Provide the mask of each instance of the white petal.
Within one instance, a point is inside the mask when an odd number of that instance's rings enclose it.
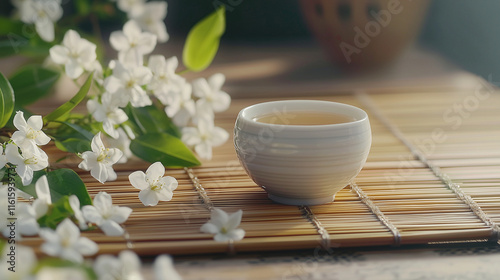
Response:
[[[182,280],[182,278],[175,269],[173,263],[172,259],[170,256],[166,255],[161,255],[156,258],[156,259],[154,263],[154,267],[155,279],[158,280],[164,280],[166,279],[171,280]]]
[[[106,216],[111,213],[112,206],[112,196],[107,193],[103,191],[101,191],[94,197],[93,204],[102,215],[106,215]]]
[[[194,80],[192,83],[193,88],[193,92],[196,97],[203,98],[211,94],[211,89],[207,81],[203,78],[201,78]]]
[[[90,172],[92,177],[93,177],[99,181],[101,183],[106,183],[104,182],[108,181],[108,174],[106,166],[105,166],[102,164],[98,163],[97,165],[93,166],[93,167]]]
[[[214,236],[214,240],[218,242],[226,242],[232,239],[230,237],[228,234],[221,233],[218,233]]]
[[[226,225],[227,230],[230,231],[237,228],[240,224],[241,223],[242,215],[243,214],[242,210],[238,210],[237,212],[230,214],[227,222]]]
[[[178,186],[178,182],[175,178],[170,176],[167,176],[160,179],[160,183],[162,183],[166,189],[171,190],[169,191],[174,191]]]
[[[137,46],[139,52],[143,55],[151,53],[154,49],[156,45],[157,41],[157,39],[156,35],[146,32],[145,32],[140,35],[139,40],[141,44]]]
[[[138,189],[142,190],[149,187],[149,185],[146,181],[146,175],[144,172],[140,171],[135,171],[129,175],[129,180],[132,185],[133,186]]]
[[[93,255],[98,252],[99,249],[97,244],[91,240],[85,237],[80,237],[74,245],[73,247],[80,253],[85,256],[89,256]]]
[[[113,32],[112,32],[109,39],[112,47],[116,50],[118,51],[122,51],[127,50],[130,46],[128,39],[122,31],[115,31]]]
[[[37,197],[39,199],[47,204],[51,204],[52,203],[51,198],[49,186],[48,182],[47,177],[48,176],[44,175],[38,179],[35,185]]]
[[[228,140],[229,136],[228,132],[223,129],[219,127],[215,127],[213,131],[211,142],[213,147],[215,147],[219,146],[223,144]]]
[[[108,218],[120,224],[125,222],[129,217],[132,212],[132,209],[129,207],[124,206],[118,207],[120,206],[114,206],[113,214]]]
[[[90,205],[86,205],[82,207],[83,218],[84,216],[85,220],[91,223],[98,224],[102,223],[103,220],[101,215],[97,209],[94,206]]]
[[[219,91],[216,96],[216,100],[214,100],[212,104],[215,112],[221,112],[226,110],[229,108],[231,100],[230,96],[225,92],[221,91]]]
[[[71,50],[78,48],[81,41],[81,38],[79,34],[74,30],[69,29],[65,34],[62,42],[64,46]]]
[[[211,217],[210,222],[221,228],[227,224],[229,217],[229,215],[223,210],[219,208],[214,208],[211,213]]]
[[[65,72],[70,78],[75,79],[79,77],[83,74],[84,70],[82,66],[76,61],[72,59],[70,59],[65,65]]]
[[[117,223],[115,221],[107,220],[100,225],[99,226],[100,228],[106,235],[111,236],[118,236],[123,235],[124,231],[122,227]]]
[[[51,139],[51,138],[46,135],[45,133],[41,132],[39,132],[35,140],[36,144],[39,145],[45,145],[49,143]]]
[[[158,191],[157,192],[157,196],[159,201],[168,201],[172,200],[173,194],[173,192],[167,189],[162,189]]]
[[[49,51],[50,52],[50,56],[55,63],[60,64],[64,64],[67,62],[68,58],[69,50],[65,47],[60,45],[56,45],[56,46],[51,47]]]
[[[234,241],[238,241],[243,239],[245,235],[245,231],[242,229],[237,229],[230,231],[228,234],[229,238],[233,240]]]
[[[21,131],[26,132],[27,128],[27,123],[24,117],[24,113],[21,111],[17,111],[16,114],[13,119],[13,123],[16,128]]]
[[[201,142],[195,146],[195,151],[201,158],[209,160],[212,158],[212,149],[211,145],[206,142]]]
[[[51,42],[54,40],[54,25],[52,21],[46,17],[41,17],[43,18],[39,18],[35,23],[35,26],[36,30],[39,35],[44,41]]]
[[[209,222],[208,222],[203,225],[202,226],[200,229],[201,232],[213,234],[219,233],[220,229],[215,225]]]
[[[123,32],[127,38],[136,38],[142,33],[140,28],[136,21],[134,20],[130,20],[125,23],[123,28]]]
[[[153,206],[157,205],[159,200],[158,201],[157,193],[149,188],[147,188],[140,191],[139,196],[140,201],[146,206]]]
[[[158,180],[159,178],[164,176],[165,172],[165,168],[161,162],[156,162],[151,165],[148,168],[146,172],[146,178],[150,180]]]
[[[213,91],[219,91],[222,87],[225,81],[225,77],[223,74],[219,73],[215,74],[208,79],[208,82],[210,86]]]
[[[101,151],[101,150],[105,149],[105,147],[102,141],[101,136],[101,132],[98,132],[93,138],[91,144],[92,151],[95,153],[100,153]]]

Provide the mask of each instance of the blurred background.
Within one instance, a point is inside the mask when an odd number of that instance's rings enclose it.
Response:
[[[500,23],[500,19],[497,14],[500,9],[500,0],[471,1],[467,0],[298,0],[168,0],[167,29],[172,39],[156,51],[164,54],[181,56],[183,42],[190,28],[200,19],[220,5],[226,5],[227,27],[218,55],[212,67],[200,74],[205,76],[215,72],[226,73],[228,90],[232,90],[233,97],[267,95],[271,93],[279,95],[312,94],[326,94],[360,88],[396,89],[401,88],[449,88],[475,86],[475,74],[485,79],[500,80],[500,31],[496,28]],[[121,23],[104,23],[104,35],[121,27]],[[8,15],[12,8],[8,1],[0,1],[1,14]]]

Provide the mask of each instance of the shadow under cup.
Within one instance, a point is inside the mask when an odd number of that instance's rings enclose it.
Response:
[[[371,146],[371,129],[367,114],[361,109],[350,105],[326,101],[306,100],[287,100],[262,103],[250,106],[242,110],[237,118],[234,130],[234,144],[237,155],[244,168],[253,181],[267,191],[269,198],[278,203],[293,205],[314,205],[327,203],[333,201],[336,193],[349,184],[360,171],[365,163]],[[348,122],[319,125],[293,125],[276,123],[288,123],[286,118],[293,116],[295,112],[332,113],[350,118]],[[276,122],[270,123],[257,122],[257,118],[270,114],[275,115]]]

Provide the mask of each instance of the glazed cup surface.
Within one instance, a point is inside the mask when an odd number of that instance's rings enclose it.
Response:
[[[252,105],[240,111],[235,124],[234,133],[234,146],[240,162],[253,181],[267,191],[269,198],[279,203],[294,205],[314,205],[327,203],[333,201],[335,194],[351,182],[360,171],[365,163],[371,146],[371,127],[366,112],[354,106],[335,102],[311,100],[287,100],[269,102]],[[293,113],[299,111],[309,111],[340,114],[354,119],[345,123],[321,125],[287,125],[287,118],[293,118]],[[285,124],[267,123],[256,122],[255,118],[272,113],[276,121]]]

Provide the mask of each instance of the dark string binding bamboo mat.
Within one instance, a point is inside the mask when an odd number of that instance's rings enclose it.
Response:
[[[228,252],[264,251],[386,245],[498,241],[500,217],[500,94],[484,84],[479,83],[476,91],[431,92],[373,92],[353,91],[352,94],[318,97],[306,96],[302,99],[322,99],[350,104],[363,108],[369,115],[372,128],[373,142],[367,163],[351,185],[340,191],[333,203],[317,206],[287,206],[274,203],[268,199],[266,193],[249,179],[237,160],[231,138],[224,146],[214,149],[214,160],[205,162],[200,168],[168,170],[166,174],[177,178],[179,186],[170,202],[161,202],[156,207],[144,207],[138,199],[138,191],[128,183],[128,175],[135,170],[144,170],[150,165],[137,159],[116,167],[118,180],[101,185],[86,172],[77,168],[78,159],[66,160],[61,166],[74,168],[84,178],[92,197],[101,190],[111,193],[115,204],[133,207],[133,213],[124,225],[127,233],[122,237],[108,237],[98,230],[83,234],[100,244],[100,253],[114,253],[129,248],[141,255],[151,255],[163,253],[178,254],[190,254]],[[199,229],[209,218],[211,207],[220,207],[229,212],[240,209],[244,211],[241,227],[246,231],[246,238],[233,244],[215,242],[210,235],[201,233]],[[249,105],[274,99],[234,99],[230,109],[216,116],[216,123],[232,133],[235,118],[239,110]],[[26,238],[24,242],[35,247],[41,243],[40,238]],[[60,154],[55,147],[48,151],[54,161]]]

